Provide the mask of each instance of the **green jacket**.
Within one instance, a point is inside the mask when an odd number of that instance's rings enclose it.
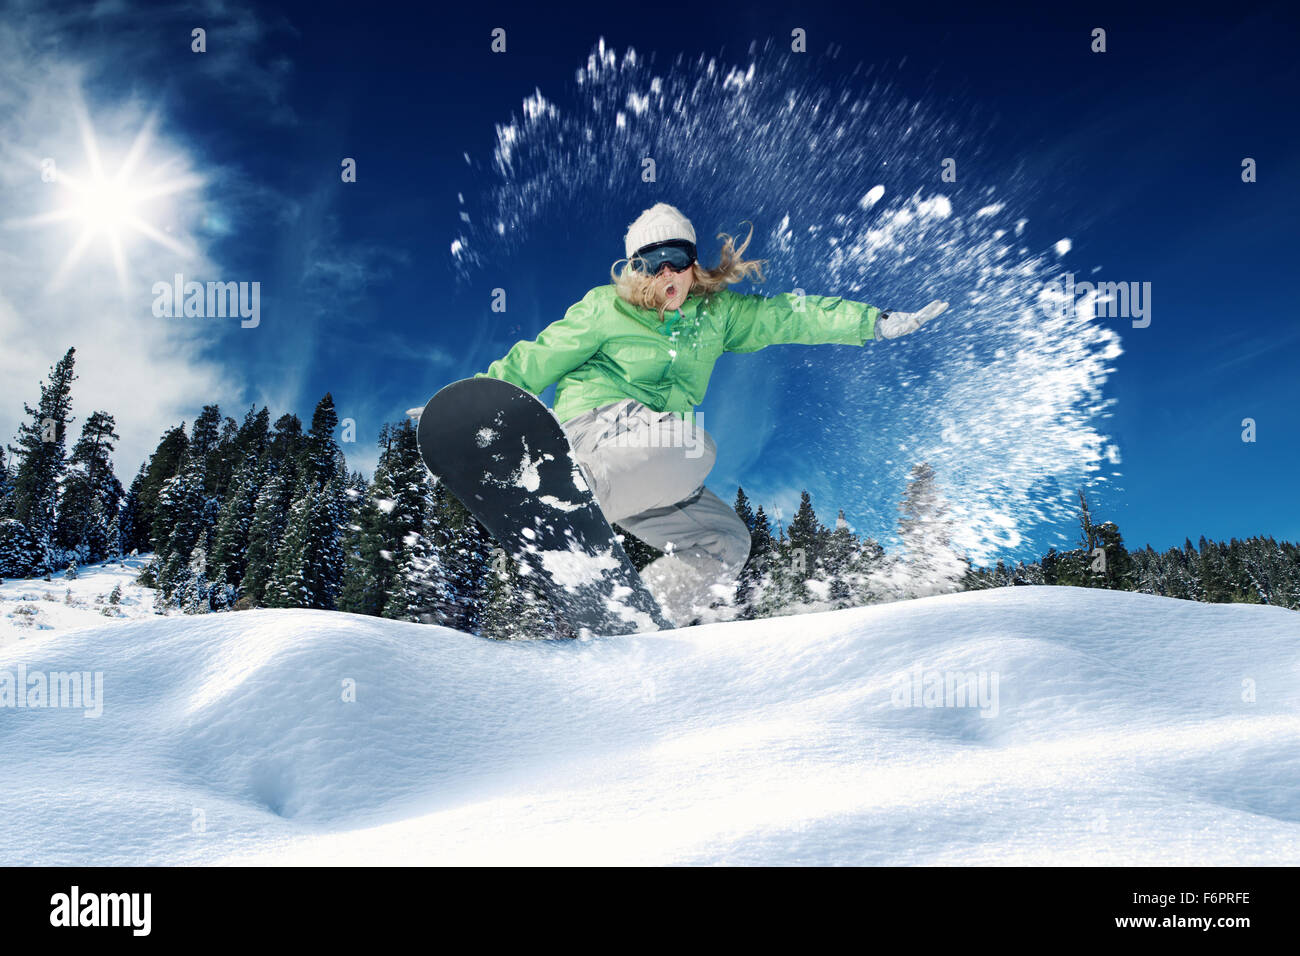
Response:
[[[678,312],[667,315],[661,324],[655,311],[636,307],[619,298],[612,284],[594,288],[531,341],[520,341],[476,378],[486,376],[505,380],[536,395],[556,382],[555,415],[561,422],[603,405],[632,398],[657,411],[671,411],[693,420],[694,408],[703,398],[715,363],[723,352],[752,352],[774,344],[844,344],[860,346],[873,339],[878,309],[867,304],[833,297],[787,294],[766,297],[723,290],[706,297],[691,295]]]

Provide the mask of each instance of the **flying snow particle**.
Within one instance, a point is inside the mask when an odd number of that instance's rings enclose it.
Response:
[[[862,209],[869,209],[873,206],[883,197],[885,190],[883,185],[877,185],[873,187],[860,199],[859,204]]]
[[[588,554],[575,545],[571,545],[569,551],[543,551],[540,555],[544,569],[554,582],[569,591],[600,580],[606,572],[617,569],[620,565],[609,550],[594,556]]]

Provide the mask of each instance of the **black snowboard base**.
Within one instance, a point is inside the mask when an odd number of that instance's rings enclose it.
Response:
[[[429,400],[419,419],[418,445],[425,464],[491,533],[521,573],[538,581],[559,613],[577,634],[616,635],[672,628],[607,523],[572,454],[567,437],[548,408],[531,394],[501,380],[483,376],[449,383]]]

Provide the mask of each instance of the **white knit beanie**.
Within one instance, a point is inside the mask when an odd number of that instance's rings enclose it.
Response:
[[[695,232],[690,221],[674,206],[660,202],[641,213],[629,227],[625,236],[625,254],[629,259],[638,250],[649,244],[675,239],[685,239],[694,244],[696,240]]]

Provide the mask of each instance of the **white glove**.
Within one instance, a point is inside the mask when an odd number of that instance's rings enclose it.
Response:
[[[948,303],[935,299],[919,311],[913,313],[903,312],[881,313],[875,324],[875,336],[877,340],[895,338],[913,332],[926,322],[943,313],[948,307]]]

